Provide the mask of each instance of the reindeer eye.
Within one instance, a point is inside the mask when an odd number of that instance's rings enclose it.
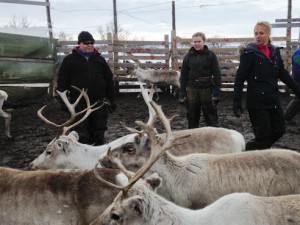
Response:
[[[132,143],[128,144],[130,143],[126,144],[127,145],[123,146],[123,153],[135,154],[133,153],[135,153],[135,149],[133,144]]]
[[[117,214],[113,213],[111,216],[111,220],[112,219],[116,221],[120,220],[120,218]]]
[[[46,151],[46,155],[49,155],[47,156],[51,155],[52,151]]]

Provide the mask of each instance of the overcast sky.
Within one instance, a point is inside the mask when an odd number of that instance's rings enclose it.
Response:
[[[200,31],[205,32],[208,38],[217,37],[252,37],[254,24],[258,21],[265,20],[275,24],[275,19],[282,19],[287,18],[287,10],[288,0],[176,0],[175,4],[177,36],[188,38],[195,32]],[[170,35],[172,27],[172,1],[156,0],[116,0],[117,4],[117,15],[118,23],[123,29],[131,34],[131,38],[138,40],[163,40],[165,34]],[[99,26],[103,26],[113,21],[113,0],[50,0],[50,10],[54,35],[62,31],[77,38],[78,33],[82,30],[90,31],[97,39],[97,31]],[[32,26],[47,26],[46,8],[43,6],[36,6],[19,4],[3,3],[0,2],[0,27],[8,25],[14,15],[19,18],[26,17]],[[292,5],[292,18],[300,18],[300,0],[293,0]],[[282,28],[273,28],[273,36],[285,36],[285,29]],[[299,28],[292,28],[292,34],[293,38],[299,38]],[[36,1],[45,2],[44,0],[34,0]]]

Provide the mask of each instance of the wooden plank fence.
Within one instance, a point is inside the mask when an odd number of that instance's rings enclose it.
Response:
[[[107,40],[96,40],[95,45],[109,64],[115,76],[116,85],[118,89],[124,88],[129,89],[138,87],[133,82],[138,80],[131,74],[134,63],[138,63],[142,68],[155,69],[171,69],[169,68],[180,70],[183,58],[191,46],[191,39],[189,38],[171,37],[172,42],[169,41],[169,35],[165,35],[163,40],[159,41],[129,41],[117,40],[110,32],[107,36]],[[219,60],[223,78],[223,88],[232,88],[235,74],[239,64],[239,54],[238,49],[240,45],[244,45],[255,40],[252,38],[208,38],[206,42],[210,50],[215,52]],[[283,47],[282,53],[282,57],[287,68],[289,71],[291,68],[291,55],[300,44],[299,42],[288,42],[286,37],[273,37],[272,40],[275,46]],[[73,48],[77,45],[77,41],[62,41],[58,43],[57,54],[60,61],[65,55],[70,53]]]

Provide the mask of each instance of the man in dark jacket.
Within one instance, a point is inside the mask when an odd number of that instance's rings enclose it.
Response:
[[[263,21],[257,23],[254,29],[254,32],[256,43],[251,43],[243,50],[241,54],[239,67],[237,71],[234,87],[234,91],[233,110],[235,115],[239,117],[243,110],[241,104],[244,82],[247,81],[247,93],[246,104],[255,137],[254,139],[246,143],[246,150],[261,149],[266,149],[271,147],[285,132],[285,124],[282,107],[280,103],[279,95],[278,80],[279,79],[283,82],[298,95],[300,95],[300,87],[293,80],[284,66],[280,53],[279,48],[275,48],[270,42],[271,26],[269,22]]]
[[[288,105],[284,113],[284,117],[286,121],[289,121],[293,119],[295,115],[299,113],[300,111],[300,98],[297,96],[295,96],[291,102]],[[300,48],[299,48],[293,53],[292,58],[292,77],[300,86]]]
[[[112,110],[116,108],[114,101],[114,88],[113,75],[106,61],[94,47],[95,40],[91,34],[86,31],[82,31],[78,36],[78,46],[73,49],[71,54],[65,57],[59,69],[58,76],[58,85],[57,90],[61,91],[68,90],[69,92],[69,97],[71,102],[75,101],[79,95],[79,92],[70,86],[77,87],[81,89],[86,89],[91,103],[92,104],[96,102],[102,103],[104,99],[108,99]],[[82,143],[98,145],[101,145],[105,143],[104,134],[107,129],[108,109],[106,105],[98,110],[94,111],[86,120],[74,129],[79,133],[79,141]],[[82,101],[77,105],[76,112],[86,108],[86,102]]]
[[[205,44],[206,39],[205,34],[201,32],[198,32],[192,35],[192,42],[193,46],[186,55],[183,60],[181,71],[180,84],[180,92],[179,101],[182,102],[186,97],[187,101],[187,107],[188,111],[187,115],[188,121],[188,129],[199,127],[200,114],[202,108],[203,115],[206,122],[207,126],[218,126],[218,120],[217,109],[212,99],[212,95],[216,99],[218,99],[220,93],[221,79],[221,69],[220,71],[218,60],[214,52],[210,51]]]

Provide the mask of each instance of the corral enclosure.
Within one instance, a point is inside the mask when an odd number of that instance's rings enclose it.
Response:
[[[58,41],[55,39],[42,38],[23,35],[0,33],[0,85],[3,90],[7,91],[10,97],[8,101],[14,101],[14,96],[18,96],[17,100],[22,100],[22,96],[26,98],[30,96],[34,98],[36,93],[45,94],[45,90],[49,87],[48,93],[52,93],[55,88],[57,71],[61,61],[65,55],[69,54],[73,48],[77,45],[77,41]],[[116,91],[139,89],[139,86],[136,84],[137,78],[131,74],[134,63],[138,63],[143,68],[159,70],[170,69],[180,70],[181,64],[184,56],[188,51],[191,46],[191,39],[177,37],[172,31],[171,36],[165,34],[162,40],[154,41],[139,41],[119,40],[109,33],[106,40],[96,40],[95,47],[98,48],[102,55],[108,62],[115,77]],[[238,49],[240,45],[244,45],[255,40],[251,37],[246,38],[208,38],[206,42],[210,50],[215,52],[219,60],[223,78],[223,90],[231,90],[233,85],[234,77],[239,64],[239,57]],[[283,48],[281,52],[284,61],[289,70],[291,66],[291,55],[299,44],[299,42],[292,42],[286,37],[272,37],[274,45]],[[279,83],[282,91],[285,91],[285,85]]]

